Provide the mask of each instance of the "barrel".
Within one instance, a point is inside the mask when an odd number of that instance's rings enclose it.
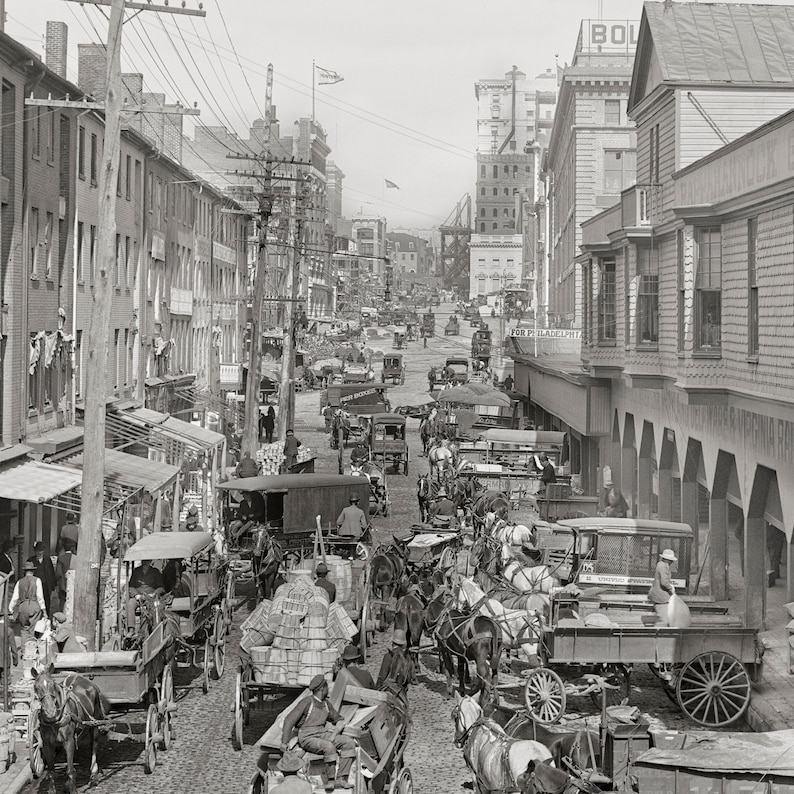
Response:
[[[342,559],[339,555],[327,555],[325,559],[326,564],[329,570],[327,578],[336,586],[336,599],[339,601],[348,601],[352,592],[352,566],[350,561]],[[320,563],[319,559],[316,564]],[[314,569],[315,565],[311,567]]]

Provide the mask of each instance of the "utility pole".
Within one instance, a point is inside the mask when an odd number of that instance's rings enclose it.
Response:
[[[97,256],[97,268],[92,295],[91,315],[87,343],[83,468],[79,544],[81,552],[77,559],[75,580],[74,623],[76,633],[87,638],[90,648],[94,648],[97,631],[98,598],[101,552],[103,540],[101,528],[104,505],[106,398],[106,380],[113,287],[111,279],[115,264],[116,212],[116,194],[122,115],[122,87],[120,57],[124,7],[147,10],[205,16],[205,12],[143,3],[127,3],[123,0],[88,0],[89,4],[110,6],[107,48],[107,82],[104,109],[105,130],[102,167],[100,172]]]
[[[269,153],[272,117],[273,64],[269,63],[267,71],[264,138],[263,145],[265,164],[264,182],[259,199],[260,220],[259,225],[259,238],[254,289],[247,379],[246,384],[244,425],[242,441],[242,449],[252,455],[259,445],[259,397],[261,377],[260,370],[260,362],[262,342],[261,329],[266,283],[266,250],[269,219],[273,209],[272,180],[272,162]]]

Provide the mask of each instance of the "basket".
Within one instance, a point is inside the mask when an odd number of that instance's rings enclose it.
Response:
[[[246,619],[240,626],[242,632],[250,628],[259,628],[267,625],[268,619],[272,606],[272,602],[268,600],[263,600]]]
[[[274,643],[275,636],[267,630],[255,629],[250,629],[244,633],[240,641],[240,647],[242,650],[250,653],[251,648],[256,646],[261,647],[270,646]]]
[[[330,605],[328,618],[327,631],[327,635],[334,639],[340,639],[344,638],[347,641],[357,634],[358,630],[344,607],[341,604],[335,603]]]
[[[277,654],[273,654],[273,649],[269,646],[264,647],[260,646],[252,646],[248,651],[251,657],[252,662],[256,665],[269,664],[272,656],[277,658]]]

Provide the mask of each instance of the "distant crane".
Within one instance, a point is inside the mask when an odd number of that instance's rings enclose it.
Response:
[[[448,288],[456,287],[464,294],[468,294],[469,285],[470,257],[470,240],[473,230],[471,226],[471,196],[467,193],[459,201],[444,223],[440,227],[440,262],[443,285]]]

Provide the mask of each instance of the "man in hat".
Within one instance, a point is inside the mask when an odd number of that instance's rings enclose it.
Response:
[[[35,574],[41,581],[46,607],[46,615],[51,614],[50,609],[52,593],[57,588],[57,579],[53,563],[50,557],[46,552],[46,548],[44,543],[40,541],[35,543],[34,548],[34,553],[28,560],[34,563],[34,570]]]
[[[238,478],[245,478],[254,477],[259,475],[259,467],[255,460],[252,459],[250,452],[246,450],[236,468],[235,473]]]
[[[14,542],[7,538],[2,544],[0,551],[0,573],[9,574],[9,582],[13,583],[16,578],[15,573],[16,569],[16,565],[14,557]]]
[[[361,660],[361,654],[359,649],[356,645],[348,644],[344,649],[341,659],[342,663],[340,671],[345,670],[353,677],[360,686],[369,689],[375,689],[375,683],[369,671],[362,667],[352,664]]]
[[[284,447],[285,462],[284,464],[287,469],[297,463],[298,450],[302,443],[296,438],[293,429],[287,429]]]
[[[32,627],[39,618],[46,614],[46,605],[41,581],[35,574],[36,565],[28,559],[23,566],[24,577],[16,582],[9,606],[9,614],[15,614],[17,622],[21,625],[21,637],[23,649],[26,642],[33,638]]]
[[[309,683],[310,695],[302,699],[287,716],[283,724],[281,750],[285,752],[295,729],[298,729],[298,745],[308,752],[322,754],[326,763],[327,774],[326,791],[333,791],[336,787],[346,789],[353,788],[348,779],[356,751],[356,745],[353,739],[341,734],[344,723],[339,712],[327,701],[328,685],[323,675],[318,674]]]
[[[314,585],[328,592],[329,603],[335,602],[336,592],[335,584],[327,579],[328,570],[329,570],[326,564],[321,561],[315,568],[316,579]]]
[[[454,502],[449,499],[446,489],[442,486],[437,493],[429,508],[429,512],[432,523],[442,523],[448,525],[453,525],[457,517],[457,508]]]
[[[67,573],[76,566],[76,561],[74,557],[76,549],[76,545],[68,538],[62,538],[62,550],[58,555],[56,566],[56,573],[59,601],[59,606],[61,610],[65,609],[67,590]]]
[[[137,602],[139,598],[163,595],[165,591],[162,575],[159,569],[153,566],[151,560],[145,559],[131,574],[128,584],[128,599],[126,612],[127,624],[127,635],[132,636],[135,632],[135,615]]]
[[[349,498],[349,505],[343,509],[337,519],[337,531],[339,536],[353,538],[357,540],[361,538],[368,526],[367,518],[363,510],[358,506],[360,500],[358,494],[352,493]]]
[[[76,551],[79,537],[79,527],[75,513],[69,512],[66,516],[66,522],[61,528],[58,541],[60,548],[64,548],[65,542],[68,541],[73,544]]]
[[[406,652],[407,640],[405,631],[395,628],[392,639],[392,648],[384,654],[377,681],[377,688],[381,690],[386,689],[398,695],[403,695],[413,676],[413,665]]]
[[[665,549],[660,552],[654,575],[654,579],[648,594],[650,600],[653,604],[659,620],[656,625],[667,625],[668,605],[671,597],[675,592],[672,582],[672,565],[678,561],[672,549]]]
[[[283,773],[283,781],[271,790],[271,794],[313,794],[313,788],[310,782],[297,776],[298,772],[303,771],[304,763],[301,757],[294,753],[287,751],[282,756],[276,764],[276,768]]]
[[[535,469],[540,472],[540,477],[541,489],[544,490],[548,484],[556,482],[556,474],[554,466],[545,452],[533,457],[533,461]]]
[[[83,652],[85,649],[77,640],[74,633],[73,625],[68,621],[64,612],[58,611],[52,615],[52,638],[57,643],[59,653]]]
[[[265,503],[261,494],[255,491],[241,491],[241,498],[237,510],[237,516],[236,520],[232,521],[229,526],[229,531],[233,540],[237,540],[250,529],[253,525],[264,521],[266,514]]]
[[[188,509],[185,521],[181,531],[201,532],[203,529],[199,522],[199,510],[197,506],[193,504],[191,504]]]

